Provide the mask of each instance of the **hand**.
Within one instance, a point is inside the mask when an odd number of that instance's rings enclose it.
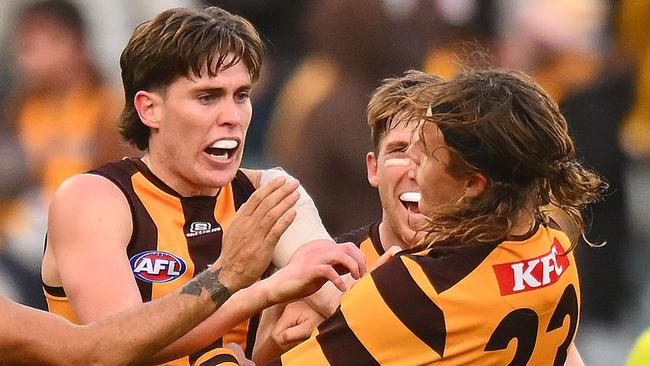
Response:
[[[287,351],[308,338],[316,327],[326,319],[320,313],[313,309],[305,301],[299,300],[287,305],[277,322],[270,336],[285,353]]]
[[[330,281],[341,291],[345,291],[345,284],[339,274],[350,273],[354,279],[359,279],[365,272],[365,259],[361,251],[354,245],[349,243],[343,244],[337,244],[328,240],[315,240],[300,247],[291,258],[289,264],[259,284],[268,288],[268,298],[271,304],[285,302],[310,295],[319,289],[325,282]]]
[[[224,344],[224,348],[227,348],[233,351],[236,359],[239,366],[255,366],[255,363],[247,358],[246,357],[244,352],[240,346],[238,344],[234,343],[229,343],[225,345]]]
[[[384,264],[396,254],[403,249],[397,246],[392,246],[381,255],[372,265],[368,270],[368,273],[375,269]],[[345,283],[348,290],[354,286],[359,280],[349,277],[345,277]],[[340,296],[338,300],[340,304]],[[309,302],[312,304],[312,301]]]
[[[279,238],[295,218],[296,213],[292,208],[300,196],[297,190],[299,184],[297,180],[287,180],[283,177],[278,177],[255,191],[248,200],[240,207],[227,230],[224,231],[221,254],[216,264],[221,266],[219,280],[232,293],[255,282],[269,266],[274,248]]]
[[[371,267],[369,270],[369,272],[384,264],[396,254],[402,250],[403,249],[397,246],[392,246],[387,250],[386,250],[384,254],[379,258],[375,262]]]

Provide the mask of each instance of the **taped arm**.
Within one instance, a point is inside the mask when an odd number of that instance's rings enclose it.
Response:
[[[298,189],[300,197],[294,207],[297,214],[294,221],[280,238],[273,255],[273,262],[276,267],[280,268],[286,266],[294,252],[301,246],[308,242],[316,240],[329,240],[333,242],[332,238],[327,232],[323,225],[317,209],[311,197],[301,185]],[[294,179],[280,167],[270,169],[261,171],[260,184],[263,185],[276,177],[281,176],[287,177],[287,179]]]

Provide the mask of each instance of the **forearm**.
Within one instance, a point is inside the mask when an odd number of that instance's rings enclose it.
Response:
[[[153,302],[137,306],[99,321],[83,326],[74,325],[58,316],[12,303],[2,298],[2,312],[8,316],[8,320],[3,323],[0,334],[0,364],[40,364],[51,365],[76,364],[123,365],[141,362],[191,329],[215,311],[229,296],[228,289],[216,280],[218,270],[202,274],[177,291]]]
[[[265,308],[271,305],[267,299],[266,290],[257,284],[250,287],[237,291],[213,314],[203,322],[184,336],[163,349],[154,356],[147,360],[147,364],[160,364],[198,351],[209,345],[240,323],[260,312]]]
[[[158,300],[138,306],[87,326],[84,330],[94,346],[95,352],[95,357],[116,357],[106,361],[110,364],[125,364],[141,362],[150,358],[153,354],[180,337],[196,326],[221,306],[229,298],[229,290],[217,280],[219,269],[215,268],[201,274],[180,289]],[[114,349],[119,349],[119,354],[115,354]]]

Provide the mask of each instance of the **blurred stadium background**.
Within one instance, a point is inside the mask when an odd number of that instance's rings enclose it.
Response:
[[[530,74],[558,101],[569,123],[581,159],[607,177],[612,188],[607,200],[588,213],[591,225],[590,240],[597,242],[607,241],[606,247],[594,249],[583,243],[577,249],[580,263],[584,311],[576,344],[588,365],[622,365],[635,338],[650,325],[650,68],[650,0],[225,0],[221,1],[161,0],[134,1],[71,0],[72,10],[56,12],[23,10],[35,1],[2,0],[0,8],[0,292],[30,306],[43,308],[39,274],[49,195],[62,180],[102,162],[134,152],[118,142],[116,121],[121,101],[119,55],[134,27],[167,7],[217,5],[248,18],[259,28],[269,47],[264,73],[254,92],[254,115],[248,137],[244,166],[259,167],[283,166],[302,181],[313,195],[329,230],[336,234],[369,222],[380,214],[376,193],[366,184],[364,156],[371,147],[364,121],[367,98],[381,79],[414,68],[449,77],[457,70],[457,57],[467,51],[467,42],[478,43],[490,52],[497,66],[522,70]]]

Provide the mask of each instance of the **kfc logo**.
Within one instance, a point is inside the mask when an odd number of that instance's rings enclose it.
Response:
[[[522,261],[494,265],[493,267],[502,296],[533,290],[539,288],[548,286],[558,281],[558,280],[570,264],[568,259],[565,255],[561,255],[564,251],[557,239],[554,239],[552,246],[548,253],[538,257]]]

